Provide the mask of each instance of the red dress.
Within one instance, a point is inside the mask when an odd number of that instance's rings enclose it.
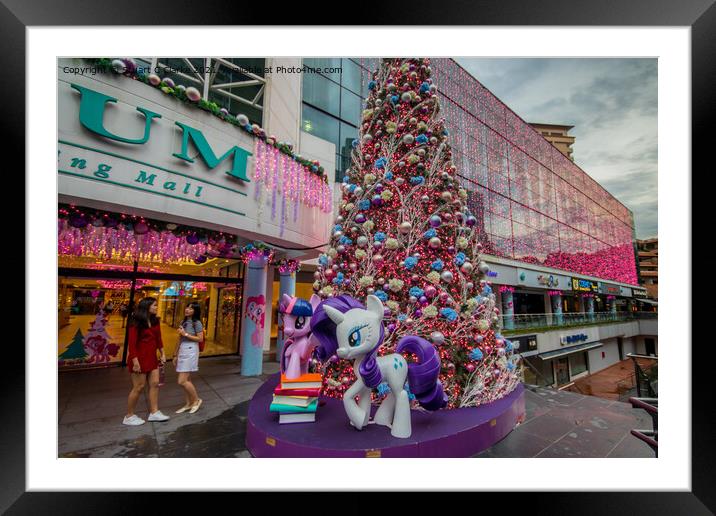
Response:
[[[128,357],[127,361],[130,374],[134,371],[133,360],[136,356],[139,362],[142,373],[148,373],[158,368],[159,362],[157,356],[157,351],[163,349],[160,324],[158,323],[150,328],[140,328],[134,325],[130,325],[128,332]]]

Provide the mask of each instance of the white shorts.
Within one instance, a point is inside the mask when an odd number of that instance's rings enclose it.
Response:
[[[180,347],[177,356],[176,372],[194,372],[198,371],[199,348],[198,343],[185,341],[180,344]]]

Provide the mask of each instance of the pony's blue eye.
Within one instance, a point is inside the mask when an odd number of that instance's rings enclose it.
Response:
[[[355,347],[360,345],[361,341],[361,334],[359,329],[355,330],[349,335],[348,342],[351,347]]]

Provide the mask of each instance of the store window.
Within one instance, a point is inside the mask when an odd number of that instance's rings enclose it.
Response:
[[[514,312],[516,315],[523,314],[545,314],[545,305],[544,294],[538,294],[519,292],[515,292],[513,295],[513,300]]]
[[[126,214],[103,212],[87,208],[61,205],[59,209],[58,240],[58,365],[62,368],[83,368],[121,364],[126,357],[126,336],[130,313],[141,299],[151,296],[157,300],[163,341],[167,355],[173,353],[178,342],[177,331],[188,303],[199,303],[207,342],[202,356],[238,353],[242,294],[243,262],[221,255],[231,245],[232,236],[155,220],[148,220]]]
[[[573,377],[582,373],[586,372],[588,370],[587,361],[588,359],[586,351],[581,353],[575,353],[569,356],[569,360],[571,372],[571,376]]]

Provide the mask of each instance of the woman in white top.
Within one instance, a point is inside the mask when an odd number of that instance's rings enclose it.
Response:
[[[180,342],[175,355],[172,359],[178,374],[178,384],[185,390],[185,405],[175,412],[182,413],[186,411],[190,413],[195,413],[202,403],[193,384],[190,379],[190,373],[198,371],[199,343],[204,338],[201,320],[201,309],[199,303],[190,303],[185,310],[185,318],[177,331],[180,336]]]

